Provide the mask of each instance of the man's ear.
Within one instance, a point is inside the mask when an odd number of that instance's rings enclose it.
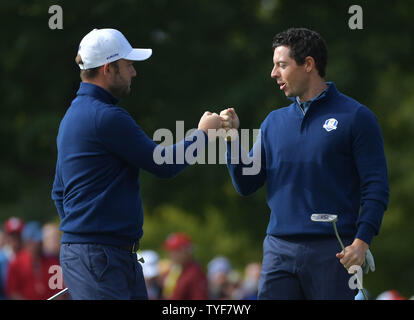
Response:
[[[315,61],[313,57],[309,56],[308,55],[305,59],[304,66],[305,64],[305,71],[307,72],[311,72],[315,67]]]
[[[111,72],[110,67],[110,63],[107,63],[103,65],[103,73],[105,76],[109,74]]]

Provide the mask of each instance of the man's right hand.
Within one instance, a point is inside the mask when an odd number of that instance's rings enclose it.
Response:
[[[228,108],[226,109],[225,109],[220,112],[220,116],[222,120],[222,127],[227,131],[230,129],[235,129],[237,130],[239,128],[240,122],[238,117],[234,109],[235,108]]]
[[[233,141],[234,140],[238,137],[238,133],[237,131],[240,125],[240,122],[238,117],[234,109],[235,108],[229,108],[222,110],[220,113],[220,117],[222,121],[222,128],[225,129],[226,133],[224,136],[225,140],[229,141]]]

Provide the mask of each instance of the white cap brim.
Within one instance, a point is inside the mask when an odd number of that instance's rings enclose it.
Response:
[[[138,61],[142,61],[148,59],[152,54],[152,49],[132,49],[132,50],[128,55],[123,58],[127,60]]]

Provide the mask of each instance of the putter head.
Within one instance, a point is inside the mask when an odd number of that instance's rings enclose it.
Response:
[[[333,214],[320,213],[316,213],[311,215],[311,220],[315,222],[330,222],[332,223],[337,221],[338,220],[338,216]]]

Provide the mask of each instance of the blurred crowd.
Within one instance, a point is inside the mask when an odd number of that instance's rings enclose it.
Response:
[[[53,223],[47,223],[43,225],[36,221],[30,221],[26,222],[19,218],[15,217],[11,217],[5,221],[2,229],[0,229],[0,299],[23,300],[41,300],[46,299],[60,291],[63,280],[59,271],[60,232],[57,224]],[[62,281],[56,281],[56,276],[61,278]]]
[[[200,299],[229,300],[256,300],[261,268],[260,262],[250,262],[241,273],[232,267],[230,260],[224,256],[214,257],[207,265],[205,274],[201,267],[193,258],[193,246],[191,240],[186,234],[176,233],[169,236],[164,243],[164,250],[168,252],[169,259],[161,259],[158,253],[152,250],[143,250],[141,255],[145,262],[142,266],[148,289],[149,299],[166,299],[177,300]],[[396,290],[392,289],[383,292],[376,297],[367,292],[369,300],[414,300],[414,296],[409,298],[402,295]],[[354,300],[364,300],[363,295],[360,291]]]
[[[144,250],[139,253],[145,262],[142,264],[144,277],[147,284],[148,296],[150,300],[164,299],[177,300],[202,300],[206,299],[223,300],[255,300],[257,297],[258,282],[261,269],[261,264],[257,262],[249,263],[245,268],[244,272],[237,271],[233,268],[229,259],[223,256],[214,257],[204,269],[195,259],[193,253],[193,244],[189,236],[183,233],[173,233],[164,241],[164,249],[167,254],[167,258],[161,259],[159,254],[152,250]]]
[[[258,283],[262,265],[258,262],[251,262],[241,271],[235,269],[228,258],[220,255],[212,258],[205,267],[197,262],[194,256],[194,247],[191,239],[186,233],[173,233],[167,237],[163,245],[163,258],[155,250],[143,250],[138,252],[147,286],[149,300],[208,300],[257,300]],[[11,217],[5,221],[0,231],[0,299],[41,300],[49,298],[64,288],[63,278],[59,269],[59,256],[61,233],[56,223],[41,224],[35,221],[26,222],[19,218]],[[389,290],[382,293],[377,297],[369,297],[370,299],[385,300],[401,300],[408,299],[395,290]],[[70,299],[68,294],[59,297],[59,299]],[[355,300],[362,300],[363,296],[360,292]]]

